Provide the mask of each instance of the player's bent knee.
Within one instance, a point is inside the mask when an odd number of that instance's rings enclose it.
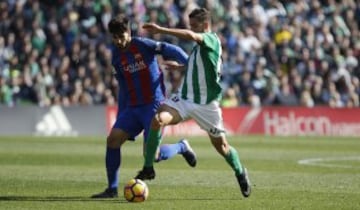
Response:
[[[156,114],[153,119],[151,123],[151,128],[154,129],[159,129],[161,126],[161,122],[160,115],[158,114]]]
[[[159,121],[160,125],[164,126],[169,124],[172,121],[174,117],[173,117],[172,113],[171,113],[167,111],[162,111],[164,112],[159,113]]]

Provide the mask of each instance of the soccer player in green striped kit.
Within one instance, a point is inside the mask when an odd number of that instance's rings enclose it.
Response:
[[[171,35],[183,39],[193,41],[197,43],[193,48],[189,57],[187,65],[183,66],[172,64],[171,68],[181,68],[185,69],[185,74],[180,93],[169,98],[165,102],[158,110],[152,121],[147,141],[145,160],[143,168],[135,178],[146,180],[155,179],[155,174],[153,164],[156,152],[161,140],[161,130],[163,126],[177,124],[190,118],[194,119],[201,128],[207,132],[212,144],[220,155],[222,155],[234,171],[243,196],[246,197],[250,196],[251,191],[251,187],[246,168],[241,163],[236,149],[230,146],[225,136],[221,109],[219,103],[222,91],[220,84],[221,56],[222,50],[220,41],[217,35],[211,31],[210,13],[205,8],[194,9],[189,15],[190,26],[191,30],[184,29],[166,28],[153,23],[144,24],[143,28],[153,34],[157,33]]]

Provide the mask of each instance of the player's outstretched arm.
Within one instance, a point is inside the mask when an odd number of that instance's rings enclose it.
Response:
[[[187,29],[183,29],[171,28],[162,27],[154,23],[145,23],[143,26],[144,29],[153,34],[159,33],[164,34],[166,34],[178,37],[178,38],[187,40],[192,41],[196,41],[194,42],[201,43],[203,40],[203,38],[201,34],[193,32],[193,31]]]
[[[164,60],[172,60],[176,61],[181,64],[186,64],[187,62],[188,56],[186,52],[181,48],[178,46],[164,42],[157,41],[147,38],[142,37],[140,38],[139,38],[146,47],[153,53],[157,55],[161,55]]]
[[[182,64],[179,64],[178,62],[170,60],[165,60],[167,61],[163,61],[162,64],[163,65],[164,65],[167,70],[178,70],[182,71],[186,69],[186,66]]]
[[[160,53],[164,59],[165,60],[174,60],[182,64],[186,64],[187,62],[188,56],[185,51],[184,51],[179,47],[175,45],[163,42],[161,42],[161,48]]]

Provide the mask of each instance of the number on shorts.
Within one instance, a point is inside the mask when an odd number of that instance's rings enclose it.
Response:
[[[217,134],[218,136],[220,132],[221,131],[216,128],[212,128],[209,130],[209,134],[210,133],[217,136]]]
[[[174,96],[170,99],[174,102],[178,102],[179,101],[179,97],[176,95]]]

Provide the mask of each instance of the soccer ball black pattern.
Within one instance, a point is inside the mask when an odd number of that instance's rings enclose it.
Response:
[[[132,202],[141,202],[145,201],[148,197],[149,193],[148,187],[147,187],[146,183],[139,179],[130,179],[126,184],[124,188],[124,196],[127,201]]]

